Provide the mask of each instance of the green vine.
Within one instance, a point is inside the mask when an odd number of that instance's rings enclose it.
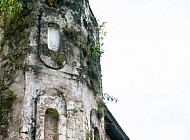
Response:
[[[102,22],[102,24],[98,26],[98,28],[99,40],[98,38],[93,46],[92,44],[92,57],[93,59],[97,59],[101,57],[101,54],[105,51],[101,50],[101,48],[103,45],[104,44],[103,41],[107,33],[105,30],[105,28],[106,22]],[[90,36],[90,39],[94,37]]]
[[[103,40],[106,35],[107,32],[105,30],[105,26],[106,22],[103,22],[102,24],[97,27],[98,33],[98,38],[94,38],[93,35],[89,35],[89,41],[91,41],[92,42],[91,47],[91,52],[88,59],[89,59],[89,71],[91,84],[93,88],[96,93],[100,93],[101,95],[100,87],[101,89],[100,81],[101,77],[100,72],[100,68],[99,64],[100,62],[100,58],[103,52],[104,51],[100,48],[103,46]]]

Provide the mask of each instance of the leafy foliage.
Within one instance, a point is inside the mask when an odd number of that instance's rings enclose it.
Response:
[[[102,24],[98,26],[99,39],[97,39],[97,40],[93,46],[92,47],[92,57],[95,59],[99,58],[103,52],[103,50],[101,50],[101,46],[102,47],[104,43],[103,42],[105,35],[106,37],[107,31],[106,33],[105,28],[106,22],[103,22]]]
[[[118,102],[118,99],[112,96],[107,93],[104,93],[103,96],[104,101],[109,101],[114,102],[112,101]]]
[[[16,21],[19,17],[19,15],[23,9],[22,6],[22,4],[17,0],[1,0],[0,5],[0,29],[1,27],[4,31],[5,33],[7,29],[8,31],[8,27],[9,29],[11,25],[13,28],[17,22],[12,22],[12,20]]]
[[[26,27],[28,27],[30,23],[30,19],[28,15],[29,15],[32,9],[32,7],[28,7],[30,2],[32,1],[32,0],[26,3],[23,2],[22,4],[20,0],[0,0],[0,61],[1,65],[0,82],[0,135],[6,135],[7,128],[9,124],[10,116],[10,111],[11,113],[13,103],[17,100],[17,94],[12,91],[9,86],[11,85],[15,78],[15,75],[18,70],[23,70],[25,66],[24,60],[28,50],[28,44],[27,46],[28,41],[26,37],[28,36],[28,31],[27,33]]]
[[[9,113],[12,109],[12,106],[16,99],[17,99],[17,95],[14,93],[15,92],[7,88],[4,84],[0,82],[0,135],[6,135],[8,123],[9,117]]]
[[[51,57],[55,64],[61,67],[63,65],[63,61],[67,60],[66,59],[66,58],[63,52],[59,52],[61,51],[57,52],[52,51],[50,52],[51,56]]]
[[[89,132],[87,132],[86,135],[86,140],[93,140],[93,136],[91,131]]]
[[[100,120],[105,114],[105,111],[103,106],[99,106],[97,109],[97,115]]]

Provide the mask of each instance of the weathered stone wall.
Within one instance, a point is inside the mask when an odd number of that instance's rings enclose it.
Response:
[[[43,0],[35,1],[33,10],[30,16],[32,24],[27,29],[29,36],[25,36],[28,41],[27,46],[30,50],[27,54],[24,63],[25,65],[23,70],[16,70],[14,81],[8,87],[17,94],[17,98],[13,105],[12,110],[9,114],[10,115],[6,136],[1,135],[0,139],[5,140],[60,140],[80,140],[105,139],[104,118],[97,115],[97,111],[101,104],[101,74],[99,57],[93,56],[93,53],[101,53],[99,52],[91,52],[93,51],[92,47],[97,47],[98,33],[96,20],[91,11],[87,0],[82,1],[77,0],[75,1],[68,0],[64,2],[60,0],[55,1]],[[50,35],[48,38],[48,30],[56,30],[55,37],[53,36],[50,41]],[[49,45],[53,41],[54,46]],[[5,46],[9,47],[8,42]]]

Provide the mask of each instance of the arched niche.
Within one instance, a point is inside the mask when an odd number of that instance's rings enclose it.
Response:
[[[94,140],[100,140],[100,138],[99,131],[97,127],[95,127],[94,130]]]
[[[55,51],[58,51],[60,44],[60,29],[59,25],[58,25],[54,23],[50,23],[52,24],[48,24],[48,30],[47,37],[48,49]]]
[[[58,132],[59,118],[59,114],[57,110],[52,108],[48,108],[45,112],[45,116],[44,129],[44,140],[58,140]]]
[[[37,103],[36,118],[36,140],[65,140],[66,138],[66,114],[66,103],[65,99],[62,95],[58,89],[51,88],[49,89],[42,90],[37,93],[38,95]],[[50,136],[47,136],[47,134],[50,134]],[[55,130],[50,130],[53,129]]]

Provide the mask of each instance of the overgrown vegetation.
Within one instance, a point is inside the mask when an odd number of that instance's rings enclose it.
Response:
[[[59,51],[58,52],[50,51],[50,54],[51,58],[56,65],[60,67],[64,66],[63,65],[63,63],[66,59],[66,58],[63,52]]]
[[[65,35],[69,38],[68,39],[72,41],[74,45],[78,46],[84,49],[86,49],[87,46],[86,46],[84,41],[81,40],[80,32],[75,29],[75,28],[71,26],[72,27],[65,27],[64,30]]]
[[[10,117],[9,114],[10,111],[12,110],[12,106],[16,99],[17,99],[17,95],[14,93],[15,92],[11,90],[1,82],[0,85],[0,135],[6,136],[7,128],[9,122],[8,122]]]
[[[102,93],[100,91],[101,85],[100,81],[101,77],[100,70],[100,58],[103,51],[101,48],[103,45],[103,40],[106,35],[105,26],[106,22],[103,22],[102,24],[97,27],[97,31],[98,35],[96,37],[91,31],[87,31],[89,32],[88,38],[88,42],[85,42],[85,41],[81,39],[81,35],[80,31],[78,31],[73,27],[68,27],[64,28],[64,32],[66,36],[70,39],[73,44],[80,47],[82,50],[85,58],[86,56],[87,60],[87,73],[90,79],[90,83],[96,94]]]
[[[103,50],[101,47],[104,45],[103,41],[106,36],[107,32],[106,33],[105,28],[106,22],[101,22],[103,23],[98,26],[98,30],[99,38],[96,40],[95,44],[92,45],[92,55],[93,59],[97,59],[102,56],[100,55],[105,52]],[[92,38],[92,37],[93,36],[89,37]]]
[[[15,21],[18,19],[19,19],[19,15],[23,9],[22,4],[17,0],[1,0],[0,5],[0,28],[3,28],[5,35],[9,29],[10,30],[9,28],[15,28],[15,27],[17,23],[18,22],[12,22]]]
[[[59,117],[58,111],[56,109],[50,108],[46,110],[46,114],[52,117],[57,117],[55,118]]]
[[[100,138],[99,131],[97,127],[95,127],[94,130],[94,140],[100,140]]]
[[[100,120],[102,117],[104,117],[105,113],[105,110],[103,106],[99,106],[97,109],[97,115]]]
[[[0,77],[0,135],[5,134],[5,131],[8,125],[9,115],[11,111],[13,103],[17,99],[15,91],[10,90],[9,87],[14,81],[14,76],[17,71],[25,69],[25,57],[29,50],[28,45],[28,40],[27,40],[29,32],[28,33],[27,29],[30,25],[31,21],[30,13],[31,13],[33,9],[32,5],[32,0],[30,1],[22,0],[22,2],[19,0],[1,0],[0,5],[0,33],[2,37],[0,44],[0,62],[1,66]],[[82,49],[87,61],[87,67],[86,72],[90,78],[90,82],[91,86],[97,94],[101,94],[101,85],[100,62],[100,58],[103,51],[101,48],[103,44],[103,40],[106,35],[105,26],[106,22],[104,22],[99,26],[97,28],[98,31],[97,36],[92,33],[92,31],[88,31],[89,33],[88,38],[88,42],[86,42],[81,39],[80,32],[73,27],[67,27],[63,30],[66,35],[74,44]],[[54,52],[50,52],[51,58],[57,66],[62,66],[66,56],[61,52]],[[57,110],[53,109],[47,109],[46,113],[54,117],[58,115]],[[97,114],[100,119],[104,116],[104,107],[98,107]],[[47,0],[49,6],[55,7],[60,0]],[[106,94],[105,98],[112,100],[110,101],[116,100],[112,97]],[[91,136],[87,136],[88,140],[91,140]]]
[[[107,93],[104,93],[103,96],[104,101],[118,102],[118,99],[112,96]]]
[[[91,131],[89,132],[87,132],[86,135],[86,140],[93,140],[93,135]]]
[[[86,140],[100,140],[99,132],[97,128],[97,126],[94,130],[94,132],[90,131],[86,133]]]
[[[89,55],[88,56],[88,63],[87,61],[88,67],[88,73],[90,76],[90,81],[93,88],[96,94],[102,94],[101,89],[101,77],[100,62],[100,58],[103,52],[102,45],[103,47],[103,40],[106,35],[105,26],[106,22],[103,22],[102,24],[97,27],[98,35],[99,36],[95,37],[91,34],[88,38],[91,43],[90,46],[91,46]]]
[[[29,14],[30,14],[32,10],[32,6],[30,6],[32,1],[24,3],[25,2],[25,0],[21,1],[24,2],[22,3],[18,0],[1,0],[0,3],[0,32],[1,36],[0,45],[0,96],[0,135],[6,136],[6,132],[10,117],[10,113],[12,109],[13,104],[17,98],[16,93],[10,89],[10,85],[14,82],[15,75],[18,70],[23,70],[25,66],[24,62],[26,53],[27,53],[28,49],[27,45],[28,41],[26,38],[28,37],[28,33],[26,29],[28,26],[29,28],[30,21]]]
[[[28,16],[32,10],[33,9],[31,5],[32,0],[29,2],[23,4],[18,0],[2,0],[0,3],[0,27],[3,31],[3,39],[1,43],[0,44],[4,44],[4,43],[7,39],[11,39],[15,34],[17,34],[25,28],[29,23],[30,22]],[[24,0],[23,2],[25,2]]]

